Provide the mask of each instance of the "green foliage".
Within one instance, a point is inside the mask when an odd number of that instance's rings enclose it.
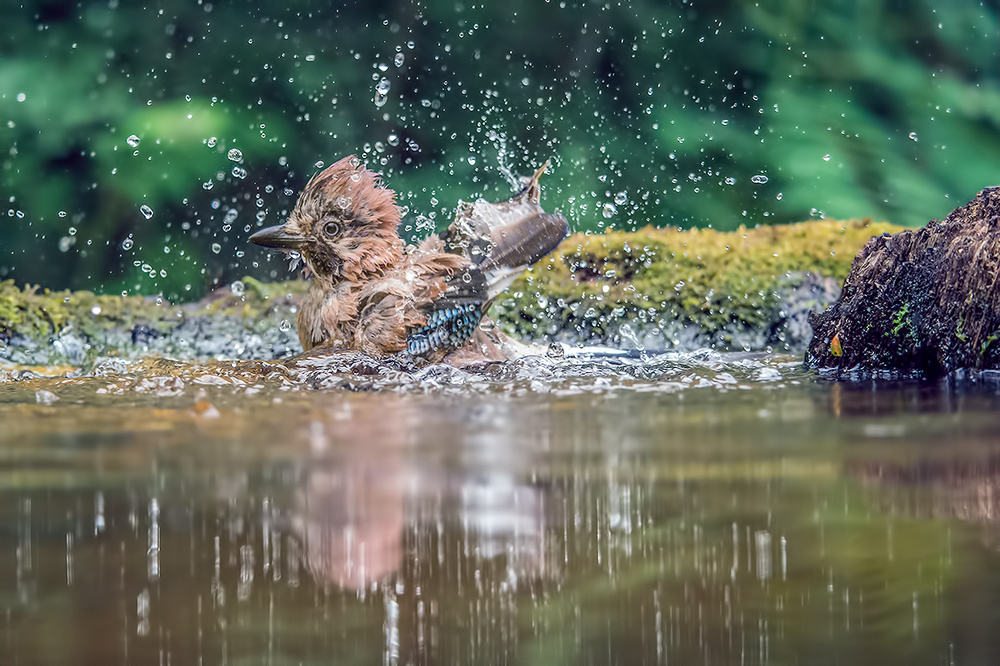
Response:
[[[822,217],[873,217],[912,226],[943,215],[996,179],[984,166],[1000,157],[1000,59],[996,58],[997,13],[972,1],[784,3],[593,2],[416,3],[399,0],[334,5],[184,2],[167,0],[148,6],[104,0],[73,5],[37,0],[0,6],[0,128],[2,191],[6,198],[0,276],[50,286],[192,298],[249,272],[268,281],[287,277],[280,259],[244,244],[249,231],[284,218],[298,190],[319,165],[353,152],[384,173],[409,211],[402,231],[416,237],[446,224],[458,199],[506,197],[513,173],[525,173],[550,156],[556,162],[544,195],[546,207],[562,209],[576,231],[674,226],[725,229]],[[376,86],[384,79],[389,92],[377,100]]]

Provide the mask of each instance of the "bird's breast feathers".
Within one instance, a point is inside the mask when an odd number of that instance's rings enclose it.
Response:
[[[362,282],[342,282],[331,287],[315,281],[311,284],[298,316],[300,339],[304,349],[326,342],[375,354],[393,353],[406,350],[410,333],[425,328],[438,302],[449,293],[448,281],[453,278],[449,270],[433,271],[421,270],[430,267],[440,268],[422,258],[422,262],[416,266],[406,262],[387,275]],[[446,261],[451,262],[454,255],[449,255]]]

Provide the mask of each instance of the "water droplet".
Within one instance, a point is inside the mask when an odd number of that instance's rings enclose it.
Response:
[[[390,134],[387,138],[387,143],[391,146],[395,146],[399,145],[399,139],[398,135],[394,134]]]
[[[209,148],[214,148],[217,144],[217,138],[213,136],[208,139],[206,143]]]
[[[71,226],[68,230],[68,234],[71,236],[75,236],[77,232],[76,228]]]
[[[221,251],[221,245],[218,243],[214,243],[211,245],[211,249],[214,254],[219,254]]]
[[[231,283],[231,290],[234,295],[238,297],[242,297],[245,292],[245,286],[243,282],[238,280]]]
[[[736,181],[737,180],[733,177],[727,177],[725,180],[726,185],[735,185]]]
[[[224,224],[231,224],[237,219],[238,215],[238,211],[234,208],[229,208],[226,212],[223,220]]]
[[[831,159],[831,155],[829,154],[827,154],[822,157],[823,161],[829,162]]]
[[[918,141],[918,137],[916,132],[911,132],[908,134],[908,138],[914,141],[914,142]]]
[[[310,54],[305,56],[305,60],[308,62],[314,62],[316,58],[315,54]]]
[[[234,166],[232,171],[232,175],[237,178],[241,179],[245,178],[247,174],[246,170],[238,166]]]
[[[382,78],[378,83],[375,88],[374,103],[377,108],[380,108],[385,105],[388,100],[387,96],[390,89],[390,83],[386,78]]]
[[[603,217],[607,218],[611,218],[617,213],[617,209],[615,205],[611,203],[605,203],[603,207],[602,212]]]
[[[627,202],[628,198],[626,192],[623,191],[616,194],[614,200],[615,204],[619,205],[623,205]]]
[[[750,178],[752,183],[757,184],[763,184],[767,183],[769,179],[766,175],[762,174],[756,174]]]
[[[475,165],[476,163],[476,157],[472,155],[470,155],[467,159],[469,164],[471,165]]]
[[[25,93],[19,93],[17,96],[17,101],[19,102],[23,102],[27,99]]]
[[[126,140],[128,145],[133,148],[137,148],[140,144],[140,137],[132,133]]]
[[[59,239],[58,246],[60,252],[67,252],[75,243],[75,239],[67,236],[64,236]]]
[[[153,215],[153,210],[149,206],[144,204],[140,208],[141,213],[146,219],[150,219]]]
[[[401,67],[405,61],[405,57],[403,53],[396,53],[393,62],[396,67]]]
[[[204,182],[202,186],[205,191],[210,190],[214,187],[214,183],[210,180],[205,182]]]
[[[131,250],[134,243],[132,239],[131,235],[123,240],[121,244],[121,248],[126,251]]]
[[[229,150],[227,155],[229,160],[236,162],[243,162],[243,153],[238,149],[234,148]]]
[[[290,330],[291,326],[290,322],[286,319],[283,319],[279,324],[279,331],[286,332]]]

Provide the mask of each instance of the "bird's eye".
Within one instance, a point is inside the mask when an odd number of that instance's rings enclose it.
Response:
[[[331,237],[336,236],[340,233],[341,229],[340,224],[336,222],[331,221],[326,223],[324,227],[324,232],[326,235]]]

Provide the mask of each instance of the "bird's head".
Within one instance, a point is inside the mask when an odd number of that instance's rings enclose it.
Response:
[[[382,187],[378,175],[365,168],[356,156],[347,156],[313,177],[302,191],[294,209],[284,224],[263,229],[253,234],[249,240],[261,246],[299,252],[310,271],[320,279],[356,281],[378,273],[401,259],[403,245],[397,231],[400,218],[393,190]]]

